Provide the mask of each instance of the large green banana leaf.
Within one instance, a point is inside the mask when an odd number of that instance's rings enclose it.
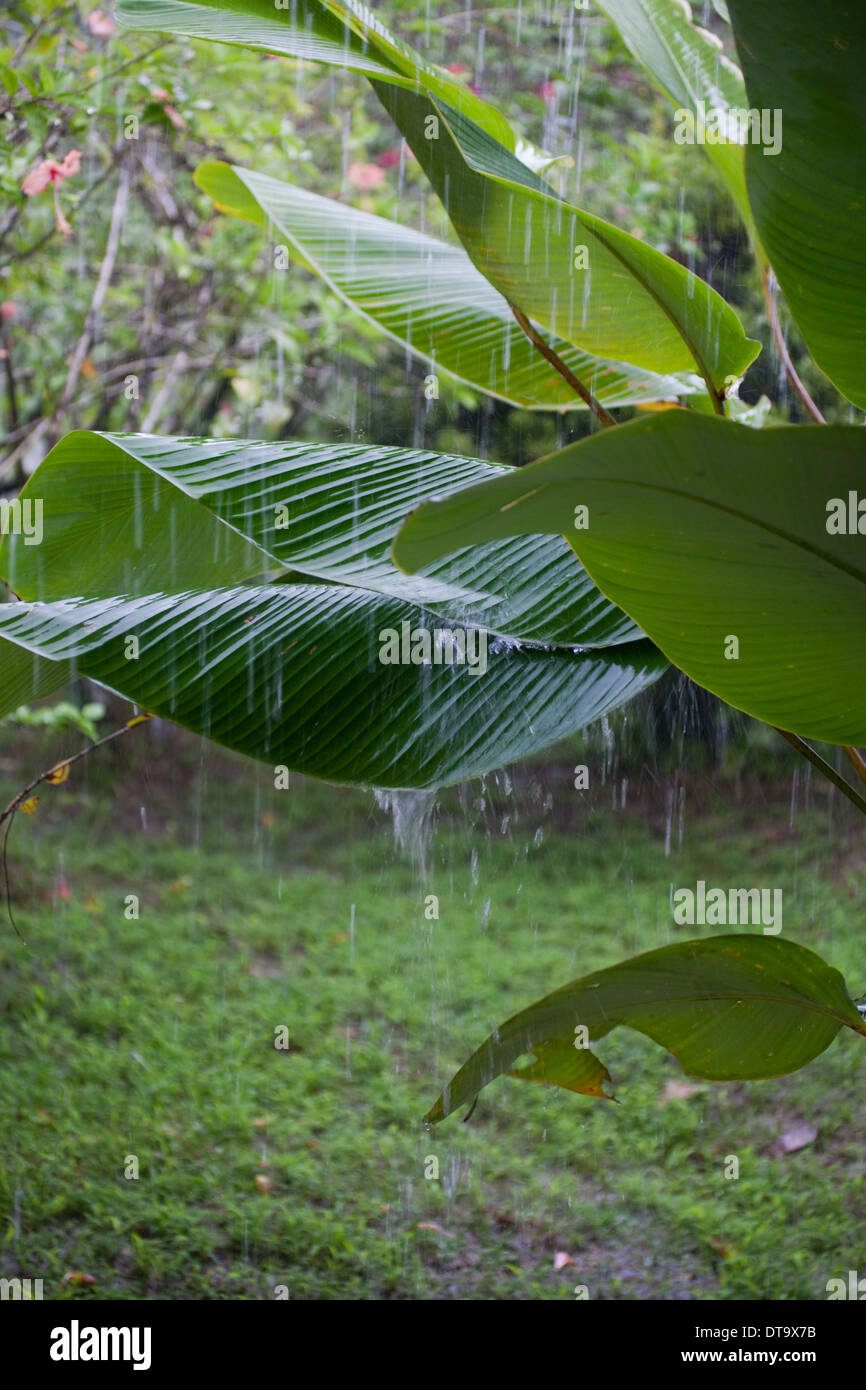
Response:
[[[432,634],[455,629],[424,609],[364,590],[307,584],[224,588],[42,603],[0,604],[0,637],[24,654],[63,663],[154,712],[251,757],[339,783],[414,788],[434,787],[480,774],[537,751],[623,703],[658,678],[665,662],[647,641],[596,653],[520,646],[489,633],[464,634],[462,661],[458,636],[435,643]],[[404,640],[407,654],[428,657],[428,664],[382,662],[382,655],[399,658]],[[4,666],[0,667],[0,711],[8,709]],[[431,634],[426,652],[422,632]]]
[[[419,508],[398,535],[393,554],[407,571],[459,546],[533,531],[565,533],[599,588],[632,617],[669,658],[697,682],[747,713],[800,735],[839,744],[866,745],[866,432],[855,426],[799,426],[757,431],[715,418],[676,410],[600,433],[510,475]]]
[[[584,403],[519,328],[505,298],[481,275],[463,248],[261,174],[217,162],[205,162],[196,171],[196,181],[221,209],[283,236],[294,259],[321,277],[340,297],[418,355],[461,380],[509,402],[530,409],[587,409]],[[612,408],[696,394],[705,388],[694,374],[660,376],[629,365],[591,356],[549,333],[543,334],[549,346],[602,404]]]

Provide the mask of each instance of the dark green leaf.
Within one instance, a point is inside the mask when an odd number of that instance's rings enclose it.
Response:
[[[340,783],[413,788],[434,787],[480,774],[538,750],[618,706],[657,679],[665,664],[648,642],[633,643],[599,654],[519,646],[483,633],[467,641],[468,660],[451,664],[382,664],[383,633],[445,630],[446,625],[424,610],[390,598],[348,588],[290,585],[162,593],[139,597],[0,605],[0,636],[26,653],[65,663],[148,709],[240,752],[270,763]],[[3,674],[0,669],[0,709],[4,704]]]
[[[535,1062],[509,1074],[598,1096],[609,1073],[582,1043],[581,1026],[590,1041],[598,1040],[619,1025],[635,1029],[675,1054],[687,1075],[715,1081],[764,1079],[796,1071],[826,1049],[844,1025],[866,1036],[866,1025],[850,998],[841,975],[813,952],[792,942],[769,936],[726,935],[666,946],[573,981],[508,1019],[477,1049],[446,1086],[425,1120],[434,1123],[444,1118],[504,1072],[524,1053],[535,1053]]]

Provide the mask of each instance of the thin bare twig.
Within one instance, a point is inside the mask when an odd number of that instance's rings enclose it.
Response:
[[[775,297],[775,290],[778,284],[771,267],[766,267],[762,275],[762,285],[769,323],[775,346],[791,386],[810,415],[817,423],[826,424],[826,420],[803,384],[792,362],[782,330]]]
[[[588,389],[536,331],[524,313],[515,305],[509,301],[509,307],[517,322],[524,333],[537,349],[580,397],[605,427],[613,427],[617,423],[613,416],[596,399]]]
[[[17,935],[22,937],[12,913],[7,853],[9,835],[15,814],[38,786],[46,782],[58,783],[66,780],[68,768],[97,749],[155,717],[152,713],[144,713],[134,717],[124,725],[71,756],[57,763],[42,773],[16,795],[0,814],[0,828],[6,823],[2,848],[2,868],[7,910],[10,920]]]
[[[67,101],[72,98],[83,96],[101,83],[109,83],[121,73],[130,67],[138,63],[144,63],[157,52],[171,42],[171,38],[165,38],[149,49],[136,55],[115,68],[103,73],[87,86],[81,88],[69,90],[63,90],[54,94],[55,101]]]

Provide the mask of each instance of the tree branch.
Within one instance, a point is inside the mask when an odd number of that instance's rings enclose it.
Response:
[[[116,195],[111,217],[105,252],[83,330],[74,350],[61,400],[61,410],[71,400],[80,371],[95,332],[97,321],[113,272],[119,244],[120,234],[127,204],[130,180],[129,165],[125,162],[121,167]]]
[[[12,914],[7,855],[8,840],[14,816],[36,787],[46,782],[58,783],[66,780],[69,767],[92,752],[155,717],[152,713],[144,713],[134,717],[124,725],[75,754],[59,762],[41,774],[15,796],[0,814],[0,828],[7,821],[2,848],[2,869],[8,915],[17,935],[21,936]]]

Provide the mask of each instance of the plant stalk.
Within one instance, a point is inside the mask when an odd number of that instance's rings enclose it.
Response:
[[[827,424],[826,419],[809,394],[801,380],[791,360],[781,327],[774,292],[774,283],[775,279],[772,268],[768,266],[764,271],[761,278],[768,318],[775,346],[789,381],[795,392],[811,417],[819,424]]]
[[[858,792],[818,753],[807,743],[797,735],[777,727],[776,731],[804,756],[830,780],[862,813],[866,816],[866,799]]]
[[[528,319],[518,307],[509,301],[509,306],[517,322],[524,333],[537,349],[580,397],[599,420],[604,427],[614,427],[617,423],[613,417],[537,332]]]
[[[858,749],[851,746],[845,746],[844,751],[854,767],[861,781],[866,782],[866,762]]]

